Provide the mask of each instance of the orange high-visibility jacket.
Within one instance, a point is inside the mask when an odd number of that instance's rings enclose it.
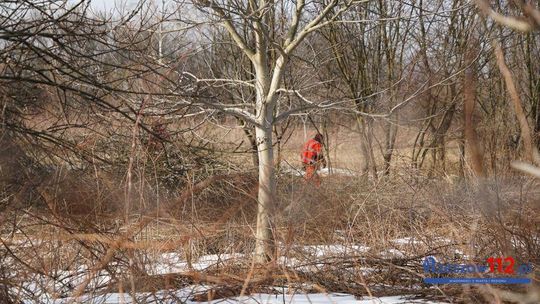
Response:
[[[302,153],[302,162],[305,164],[313,164],[320,160],[320,159],[322,155],[321,153],[322,149],[322,144],[314,139],[309,139],[304,146]]]

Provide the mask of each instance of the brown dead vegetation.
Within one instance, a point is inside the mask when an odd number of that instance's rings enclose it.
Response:
[[[10,222],[4,223],[2,241],[4,249],[10,249],[12,255],[19,258],[13,269],[28,268],[19,262],[26,261],[38,273],[53,273],[55,268],[69,269],[69,265],[80,259],[82,253],[95,261],[94,267],[85,274],[87,284],[101,271],[115,272],[125,268],[122,275],[115,275],[106,286],[90,287],[100,293],[116,291],[132,292],[173,290],[193,284],[203,284],[215,286],[208,292],[194,294],[192,299],[205,300],[257,292],[269,292],[272,286],[288,286],[303,292],[338,291],[358,295],[383,295],[400,294],[421,287],[419,293],[429,298],[461,303],[488,301],[489,296],[473,288],[467,291],[443,286],[437,290],[421,284],[422,277],[421,260],[428,255],[441,256],[454,263],[481,262],[488,256],[514,256],[517,260],[538,265],[540,221],[533,215],[539,212],[538,181],[524,178],[493,182],[485,181],[487,192],[481,193],[462,182],[451,183],[404,174],[391,179],[383,179],[375,186],[355,177],[334,176],[324,177],[320,189],[305,184],[301,178],[284,176],[280,180],[278,213],[273,221],[278,259],[262,267],[252,268],[249,256],[253,248],[254,177],[250,174],[213,176],[194,185],[178,196],[162,203],[160,210],[150,208],[125,232],[111,230],[110,214],[102,209],[90,209],[93,214],[92,229],[88,229],[88,218],[61,207],[71,196],[62,196],[62,190],[49,197],[51,207],[36,214],[31,211],[26,214],[24,222],[35,222],[29,226],[10,227]],[[232,260],[226,260],[203,271],[191,271],[167,274],[151,274],[146,270],[153,258],[163,253],[178,253],[193,265],[201,255],[227,253],[247,254]],[[350,248],[360,244],[370,248],[323,256],[313,255],[306,247],[326,245]],[[86,294],[91,288],[83,284],[65,295]],[[59,256],[59,250],[63,251],[61,261],[46,261],[45,256]],[[30,252],[48,253],[39,258],[31,258]],[[87,202],[92,201],[92,193],[82,192]],[[397,243],[393,240],[408,237],[411,242]],[[283,259],[296,261],[294,265],[282,264]],[[538,278],[536,269],[531,278]],[[292,210],[285,208],[294,203]]]

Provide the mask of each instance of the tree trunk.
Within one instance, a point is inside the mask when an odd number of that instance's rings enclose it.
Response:
[[[369,118],[366,122],[366,134],[365,134],[367,141],[368,145],[368,149],[370,160],[370,169],[375,183],[378,179],[378,173],[376,160],[374,152],[373,144],[374,134],[374,122],[373,118]]]
[[[534,124],[534,131],[537,148],[540,149],[540,78],[539,78],[535,80],[535,92],[530,94],[534,97],[533,98],[532,103],[534,107],[533,106]]]
[[[463,111],[464,115],[464,132],[465,152],[470,160],[470,164],[475,177],[483,177],[484,175],[483,159],[482,155],[483,153],[478,141],[478,137],[476,131],[476,123],[474,117],[474,110],[476,102],[476,80],[475,66],[467,68],[469,69],[465,71],[464,86],[463,91],[464,107]],[[470,62],[471,53],[469,50],[468,56],[468,62]]]
[[[362,175],[362,179],[367,181],[368,177],[368,173],[370,170],[374,181],[376,181],[378,178],[375,160],[373,151],[372,140],[372,122],[367,120],[359,115],[358,115],[356,120],[361,137],[361,149],[364,159],[361,169]]]
[[[276,181],[274,171],[272,137],[272,127],[270,124],[263,127],[256,127],[256,134],[258,147],[259,167],[258,211],[257,214],[256,240],[255,257],[255,262],[260,263],[267,262],[272,251],[272,235],[270,221],[270,216],[274,207],[274,203],[276,190]]]
[[[395,143],[397,131],[397,127],[396,123],[390,122],[386,122],[385,125],[386,140],[385,141],[385,150],[383,154],[384,164],[384,175],[387,176],[390,174],[390,169],[391,161],[394,150]]]
[[[366,182],[368,180],[369,164],[369,159],[370,159],[367,145],[367,141],[365,135],[365,124],[363,121],[362,117],[358,116],[357,117],[357,126],[361,136],[360,146],[363,158],[363,160],[360,170],[361,168],[361,177],[362,181]]]
[[[244,126],[243,129],[244,133],[246,136],[248,138],[251,150],[252,159],[254,167],[258,167],[259,163],[258,162],[257,142],[252,130],[254,129],[251,129],[251,131],[248,127]]]
[[[507,90],[513,105],[515,114],[520,126],[521,136],[523,140],[525,155],[528,161],[533,161],[536,165],[540,165],[540,157],[535,149],[534,141],[523,106],[516,87],[509,69],[505,62],[504,55],[499,43],[493,40],[493,46],[500,72],[505,82]]]

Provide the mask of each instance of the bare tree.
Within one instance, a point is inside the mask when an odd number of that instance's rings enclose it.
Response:
[[[358,113],[355,114],[357,126],[361,137],[360,145],[363,161],[361,170],[363,178],[367,179],[369,171],[375,180],[377,179],[377,165],[375,160],[373,130],[374,119],[368,115],[359,113],[371,113],[374,107],[376,91],[380,86],[380,70],[384,57],[379,48],[382,38],[379,31],[375,30],[378,26],[385,26],[383,20],[380,25],[369,23],[335,23],[325,28],[322,32],[323,37],[327,40],[333,55],[329,72],[339,80],[337,85],[341,87],[341,82],[345,88],[337,90],[343,94],[343,98],[352,101]],[[351,19],[366,20],[370,19],[375,20],[380,18],[372,3],[366,2],[348,12],[346,18]],[[345,19],[344,15],[339,19]]]
[[[271,254],[271,230],[270,217],[275,200],[276,186],[273,139],[272,133],[274,125],[296,112],[321,105],[304,98],[298,90],[281,87],[285,71],[290,65],[291,56],[308,35],[329,24],[354,4],[355,0],[341,1],[335,0],[325,3],[298,1],[296,3],[259,1],[226,1],[220,2],[201,0],[194,3],[206,16],[210,22],[222,25],[227,31],[240,51],[244,53],[253,65],[253,81],[237,79],[194,79],[199,83],[221,81],[227,83],[238,83],[255,88],[254,103],[229,105],[214,101],[201,104],[201,106],[213,108],[225,113],[231,114],[255,126],[255,132],[258,152],[259,174],[259,185],[255,259],[259,263],[266,261]],[[299,96],[303,102],[301,106],[277,112],[281,94],[293,94]],[[275,14],[275,7],[288,7],[293,13],[280,15]],[[246,30],[248,35],[241,35]],[[254,37],[248,41],[246,37]],[[282,20],[275,20],[278,16]]]

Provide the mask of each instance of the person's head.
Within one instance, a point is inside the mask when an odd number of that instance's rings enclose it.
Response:
[[[321,143],[323,142],[323,135],[319,133],[318,133],[314,136],[314,140],[315,140]]]

